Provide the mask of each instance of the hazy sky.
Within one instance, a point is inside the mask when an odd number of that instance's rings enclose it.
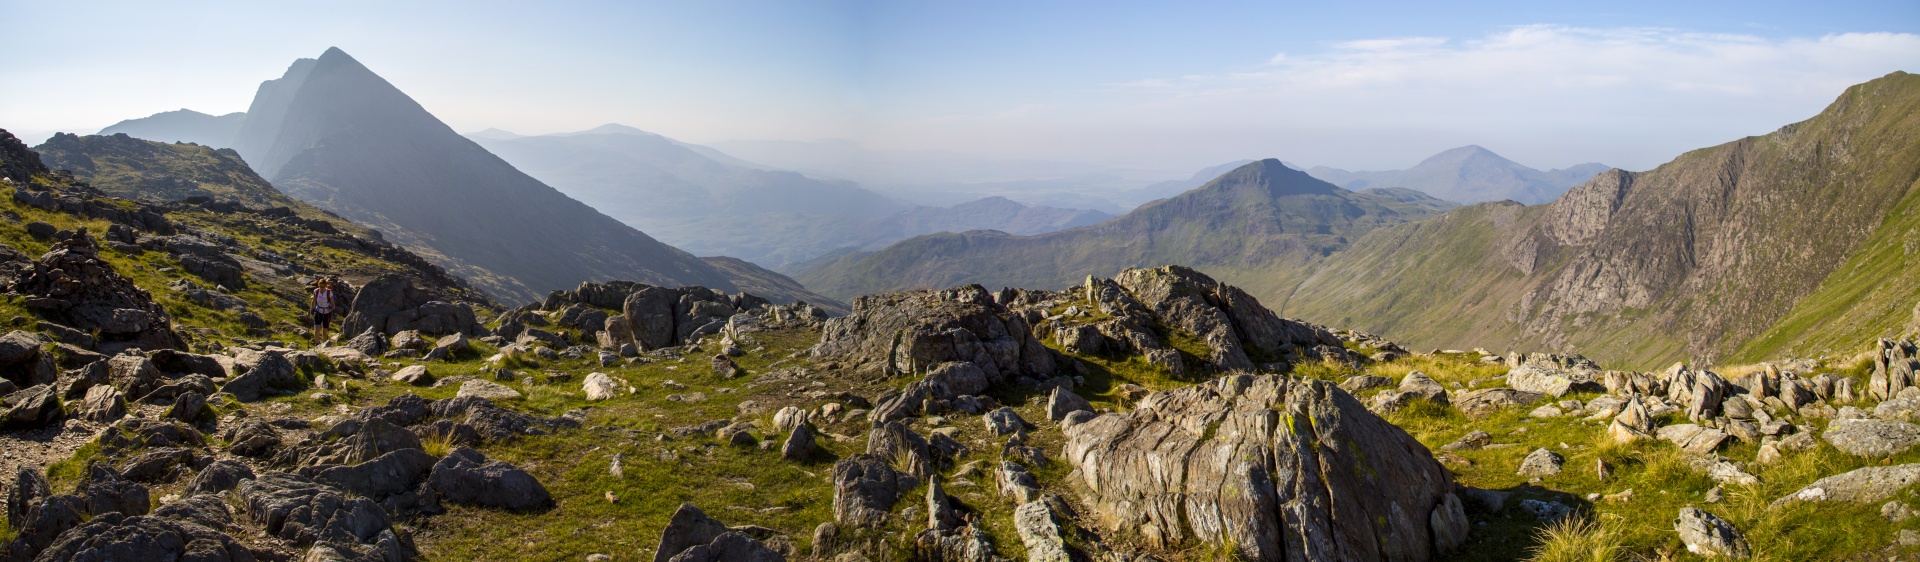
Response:
[[[0,1],[10,55],[0,58],[0,125],[36,143],[54,130],[90,133],[119,120],[183,107],[216,114],[245,110],[259,82],[279,76],[292,61],[338,45],[462,132],[496,127],[526,134],[558,133],[615,121],[685,140],[848,138],[871,148],[934,149],[1184,171],[1239,158],[1268,157],[1354,169],[1402,168],[1443,149],[1475,143],[1541,169],[1594,161],[1643,170],[1688,150],[1765,132],[1815,114],[1847,86],[1898,70],[1920,71],[1920,2],[1539,2],[1365,4],[1354,2],[856,2],[782,1],[356,3]]]

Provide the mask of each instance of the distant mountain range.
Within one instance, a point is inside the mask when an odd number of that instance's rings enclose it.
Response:
[[[521,170],[602,211],[665,242],[696,253],[730,255],[781,270],[844,249],[874,249],[911,236],[935,232],[991,229],[1022,233],[1038,233],[1094,223],[1111,216],[1095,211],[1028,206],[1002,198],[988,198],[951,207],[915,206],[880,195],[848,181],[820,179],[743,160],[711,148],[685,143],[625,125],[609,124],[586,131],[538,136],[523,136],[497,131],[469,137]]]
[[[664,285],[701,285],[735,292],[750,276],[758,286],[781,287],[778,274],[761,270],[748,277],[728,272],[742,266],[729,261],[724,269],[657,240],[537,181],[446,126],[408,96],[335,47],[315,59],[297,60],[283,77],[263,83],[229,143],[203,136],[204,144],[234,147],[253,169],[288,194],[383,232],[387,237],[441,264],[504,302],[527,302],[587,280],[624,279]],[[216,130],[210,115],[177,112],[116,124],[118,130],[143,132],[165,141]],[[818,295],[783,290],[761,295],[780,301],[801,299],[830,304]]]
[[[1098,224],[1032,236],[985,231],[928,235],[909,239],[875,252],[851,254],[813,264],[795,277],[814,290],[840,297],[900,289],[978,283],[990,286],[1059,287],[1076,284],[1089,275],[1131,267],[1168,263],[1210,267],[1223,272],[1246,272],[1247,286],[1279,287],[1297,281],[1307,265],[1345,247],[1356,237],[1378,227],[1419,219],[1451,208],[1450,204],[1410,190],[1350,191],[1311,177],[1274,159],[1246,163],[1194,190],[1140,207],[1125,215]]]
[[[1470,145],[1441,152],[1406,170],[1353,172],[1321,166],[1310,168],[1307,172],[1317,178],[1354,190],[1376,187],[1395,187],[1419,190],[1437,198],[1464,204],[1492,201],[1511,200],[1532,206],[1551,201],[1573,186],[1583,183],[1610,167],[1596,163],[1581,164],[1565,169],[1542,171],[1521,165],[1479,146]]]
[[[124,134],[137,138],[171,143],[183,142],[223,148],[232,148],[233,141],[245,119],[246,114],[238,112],[219,116],[210,115],[186,109],[165,112],[142,118],[125,120],[101,130],[98,135]]]

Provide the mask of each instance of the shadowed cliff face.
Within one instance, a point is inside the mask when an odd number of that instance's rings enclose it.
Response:
[[[1873,248],[1876,233],[1898,219],[1920,171],[1920,118],[1920,77],[1899,73],[1849,89],[1820,115],[1769,134],[1691,152],[1648,172],[1604,172],[1550,204],[1513,212],[1498,204],[1476,205],[1423,224],[1391,228],[1365,238],[1302,284],[1285,312],[1322,322],[1352,318],[1359,327],[1428,344],[1501,341],[1522,348],[1580,349],[1591,356],[1644,365],[1683,359],[1723,359],[1769,330],[1783,341],[1801,341],[1809,328],[1775,326],[1809,296],[1830,291],[1859,296],[1876,291],[1829,281],[1854,254]],[[1866,303],[1834,295],[1828,315],[1841,315]],[[1907,318],[1868,321],[1869,329],[1898,330]]]
[[[263,175],[290,194],[382,231],[390,238],[427,255],[507,302],[532,300],[550,290],[566,288],[591,279],[624,279],[663,285],[694,284],[737,291],[727,276],[694,256],[661,243],[525,175],[440,122],[409,97],[336,48],[316,59],[296,62],[284,77],[263,84],[236,141],[236,149]],[[797,295],[770,295],[785,301]]]

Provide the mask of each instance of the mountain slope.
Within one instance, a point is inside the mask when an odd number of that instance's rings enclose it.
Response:
[[[822,180],[787,171],[772,170],[631,127],[611,123],[583,132],[502,139],[475,138],[481,145],[523,171],[592,206],[671,245],[702,255],[729,255],[782,270],[841,248],[875,248],[918,234],[988,228],[1032,234],[1094,223],[1111,217],[1096,211],[1027,206],[1001,198],[990,198],[950,207],[910,207],[843,180]]]
[[[137,138],[167,142],[186,142],[221,148],[230,148],[246,116],[244,112],[215,116],[185,109],[155,114],[144,118],[125,120],[101,130],[98,134],[104,136],[124,134]]]
[[[1285,313],[1328,323],[1351,318],[1353,327],[1434,346],[1494,343],[1523,348],[1575,349],[1607,362],[1646,367],[1683,359],[1711,362],[1736,355],[1748,359],[1906,328],[1920,285],[1891,264],[1910,262],[1916,225],[1910,215],[1920,163],[1920,76],[1896,73],[1849,89],[1820,115],[1769,134],[1690,152],[1649,172],[1607,171],[1549,204],[1531,208],[1493,202],[1460,209],[1434,220],[1380,229],[1329,260],[1284,304]]]
[[[1307,171],[1315,177],[1355,191],[1369,187],[1398,187],[1414,189],[1444,200],[1466,203],[1512,200],[1531,205],[1550,202],[1571,187],[1584,182],[1609,167],[1595,163],[1582,164],[1563,170],[1539,171],[1511,161],[1479,146],[1471,145],[1441,152],[1406,170],[1353,172],[1321,166]]]
[[[896,289],[978,283],[994,286],[1062,287],[1103,272],[1150,264],[1174,263],[1228,272],[1264,270],[1291,272],[1347,245],[1350,239],[1373,228],[1423,217],[1447,207],[1444,203],[1426,197],[1413,204],[1382,193],[1354,193],[1321,181],[1271,159],[1246,164],[1193,191],[1141,207],[1121,217],[1098,224],[1034,236],[1017,236],[991,230],[914,237],[873,253],[850,255],[818,264],[795,276],[814,290],[831,295],[855,295]]]
[[[234,146],[262,175],[289,194],[380,230],[396,241],[429,256],[505,301],[532,301],[550,290],[570,288],[585,280],[622,279],[665,285],[699,285],[737,291],[726,275],[690,254],[661,243],[529,177],[446,126],[409,97],[336,48],[318,58],[298,60],[283,77],[262,84]]]

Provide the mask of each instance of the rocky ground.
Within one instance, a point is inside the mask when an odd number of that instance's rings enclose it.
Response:
[[[330,235],[240,238],[236,219],[103,197],[42,173],[0,205],[0,310],[11,316],[0,339],[0,476],[6,496],[0,560],[1118,560],[1278,560],[1911,559],[1920,543],[1914,484],[1920,481],[1920,390],[1912,341],[1877,340],[1854,358],[1704,369],[1681,364],[1657,373],[1610,371],[1577,356],[1438,350],[1417,354],[1381,338],[1282,319],[1241,291],[1184,268],[1129,269],[1061,292],[965,287],[868,295],[837,319],[805,304],[775,305],[752,295],[621,282],[592,283],[501,313],[378,253],[318,254]],[[339,339],[307,347],[290,309],[323,259],[359,264]]]

